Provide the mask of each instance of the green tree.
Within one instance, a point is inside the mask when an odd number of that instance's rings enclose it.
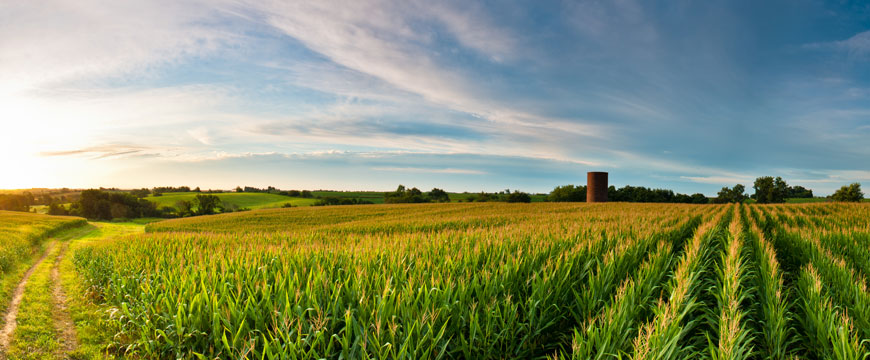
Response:
[[[192,215],[192,205],[191,201],[184,200],[180,200],[175,203],[175,208],[176,208],[178,212],[178,216],[183,217]]]
[[[428,194],[428,196],[431,201],[438,202],[450,202],[450,200],[449,196],[447,192],[441,189],[435,188],[433,188]]]
[[[864,198],[864,194],[861,190],[860,183],[854,183],[842,187],[838,190],[831,196],[834,201],[851,202],[860,202]]]
[[[789,193],[789,188],[786,182],[780,177],[775,178],[768,176],[757,178],[754,183],[755,194],[752,197],[759,203],[784,203]]]
[[[528,193],[520,192],[515,190],[514,192],[510,193],[507,197],[507,202],[510,203],[530,203],[531,201],[531,197]]]
[[[714,201],[716,203],[736,203],[745,201],[748,197],[745,193],[745,186],[741,184],[737,184],[732,188],[724,187],[718,192],[717,197]]]
[[[193,201],[193,205],[197,208],[196,213],[199,215],[209,215],[214,214],[216,209],[220,206],[221,202],[219,197],[215,195],[209,195],[197,194]]]
[[[585,186],[564,185],[555,187],[547,197],[547,201],[556,202],[586,202],[586,197],[587,187]]]

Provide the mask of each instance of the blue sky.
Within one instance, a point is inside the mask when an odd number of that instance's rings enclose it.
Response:
[[[519,1],[515,2],[421,1],[267,1],[221,0],[127,2],[86,0],[0,3],[0,168],[0,188],[185,185],[227,189],[238,185],[385,191],[399,184],[459,191],[516,189],[543,193],[560,184],[584,184],[586,171],[609,171],[612,185],[632,184],[713,195],[722,185],[750,184],[756,176],[772,175],[827,195],[843,184],[870,180],[870,3],[807,1]]]

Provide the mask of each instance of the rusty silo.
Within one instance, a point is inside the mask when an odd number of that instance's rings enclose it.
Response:
[[[607,202],[608,186],[608,172],[587,172],[587,202]]]

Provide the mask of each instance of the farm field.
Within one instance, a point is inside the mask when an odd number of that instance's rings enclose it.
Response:
[[[720,205],[631,204],[502,204],[484,203],[363,206],[281,209],[172,220],[148,225],[145,233],[93,244],[76,252],[74,262],[82,278],[118,315],[110,320],[118,332],[113,347],[149,358],[333,358],[609,358],[682,358],[693,356],[720,358],[860,358],[868,351],[865,340],[870,338],[870,317],[866,279],[870,266],[870,207],[859,204]]]
[[[221,199],[221,201],[236,205],[241,208],[255,209],[272,208],[278,208],[290,202],[293,206],[308,206],[313,204],[318,200],[314,199],[297,198],[274,194],[264,193],[213,193]],[[149,196],[144,199],[157,203],[158,207],[166,206],[175,207],[176,202],[181,201],[191,201],[200,193],[192,192],[184,193],[165,193],[160,196]]]
[[[2,274],[5,308],[17,286],[23,290],[17,308],[17,327],[0,340],[0,347],[7,358],[343,358],[438,358],[451,359],[522,358],[758,358],[859,359],[869,352],[870,300],[866,287],[870,264],[870,205],[836,203],[764,205],[727,205],[542,203],[538,204],[456,203],[270,209],[149,223],[88,223],[76,218],[0,212],[0,232],[4,248],[18,243],[20,254]]]

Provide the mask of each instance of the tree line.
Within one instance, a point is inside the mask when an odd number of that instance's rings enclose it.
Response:
[[[384,203],[423,203],[436,202],[445,203],[451,201],[449,194],[444,189],[434,188],[427,193],[423,193],[422,191],[415,187],[408,189],[403,185],[399,185],[396,191],[384,193]],[[511,191],[508,189],[504,191],[496,193],[489,193],[483,192],[466,196],[462,199],[457,200],[460,202],[489,202],[496,201],[514,203],[531,203],[531,195],[527,193],[519,191]]]
[[[690,195],[673,192],[675,191],[664,189],[653,189],[640,186],[625,186],[619,189],[614,186],[608,187],[608,201],[621,202],[669,203],[680,203],[703,204],[709,203],[709,199],[705,195],[698,193]],[[587,194],[587,186],[581,185],[566,185],[555,187],[547,197],[547,201],[554,202],[585,202]]]
[[[733,187],[723,187],[719,192],[714,200],[717,203],[726,203],[743,202],[749,199],[755,200],[755,202],[763,204],[770,203],[783,203],[790,198],[814,198],[812,191],[801,186],[790,186],[780,177],[765,176],[756,178],[753,184],[754,194],[750,195],[746,194],[744,185],[738,184]],[[843,186],[833,194],[826,198],[833,201],[846,202],[858,202],[863,200],[864,195],[860,187],[860,183],[853,183],[848,185]]]

